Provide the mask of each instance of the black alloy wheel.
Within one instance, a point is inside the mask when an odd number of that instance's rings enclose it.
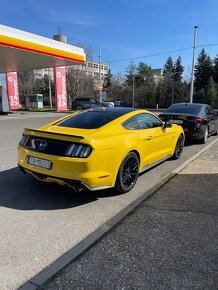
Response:
[[[125,193],[131,190],[135,185],[137,181],[139,172],[139,161],[138,156],[133,152],[129,152],[122,162],[119,169],[116,182],[115,187],[116,190],[122,193]]]
[[[206,143],[208,139],[209,133],[208,127],[206,127],[203,138],[201,140],[200,138],[200,143],[203,144],[205,144]]]
[[[172,157],[172,159],[179,159],[181,156],[183,151],[184,145],[184,139],[183,135],[180,135],[177,141],[174,153]]]

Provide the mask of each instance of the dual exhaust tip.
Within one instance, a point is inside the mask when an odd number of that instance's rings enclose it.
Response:
[[[46,182],[49,178],[51,182],[55,182],[61,185],[66,185],[73,189],[74,191],[78,193],[84,190],[85,188],[86,187],[82,184],[81,184],[78,182],[65,179],[61,179],[55,178],[41,174],[27,170],[25,170],[22,166],[18,165],[18,166],[20,170],[23,174],[30,174],[37,179]]]

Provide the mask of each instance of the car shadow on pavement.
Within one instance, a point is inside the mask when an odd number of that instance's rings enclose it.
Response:
[[[185,143],[184,146],[186,147],[195,145],[200,146],[204,146],[205,144],[203,144],[202,145],[201,140],[197,139],[185,139]],[[212,135],[211,135],[207,141],[206,143],[207,144],[211,143],[216,137]]]
[[[198,140],[186,139],[185,142],[184,146],[186,147],[196,145],[201,145],[200,141]]]
[[[80,192],[76,192],[68,186],[61,186],[55,183],[46,183],[35,179],[31,176],[27,174],[25,176],[17,167],[4,171],[0,172],[0,206],[10,208],[21,210],[52,210],[76,207],[85,204],[93,202],[99,198],[105,198],[110,196],[114,196],[120,194],[111,189],[109,190],[104,190],[91,192],[87,190]]]

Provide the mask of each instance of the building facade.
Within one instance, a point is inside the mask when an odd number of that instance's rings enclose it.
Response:
[[[109,70],[109,65],[107,64],[100,64],[95,62],[87,61],[85,65],[75,65],[75,68],[81,70],[83,69],[85,74],[88,75],[92,76],[94,81],[94,90],[98,90],[98,85],[100,81],[100,77],[99,76],[101,70],[101,83],[104,83],[104,81],[108,74]],[[34,70],[34,74],[35,78],[40,79],[44,77],[46,75],[50,76],[51,80],[55,79],[54,78],[54,72],[53,68],[44,68],[46,69]],[[67,71],[67,66],[66,69]]]

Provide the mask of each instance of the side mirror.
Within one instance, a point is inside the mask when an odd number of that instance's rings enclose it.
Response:
[[[168,128],[172,127],[172,123],[168,120],[167,119],[164,123],[163,128],[166,129],[164,128]]]

